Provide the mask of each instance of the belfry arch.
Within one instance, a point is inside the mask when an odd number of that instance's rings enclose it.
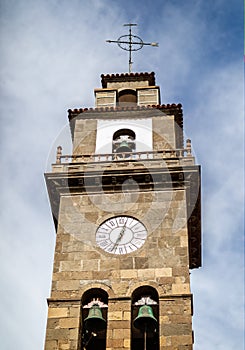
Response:
[[[118,92],[118,106],[133,106],[137,105],[137,91],[132,89],[125,89]]]

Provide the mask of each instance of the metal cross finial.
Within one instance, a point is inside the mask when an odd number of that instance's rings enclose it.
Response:
[[[128,24],[124,24],[124,26],[128,26],[129,28],[129,34],[120,36],[117,40],[106,40],[106,42],[111,43],[117,43],[120,48],[124,50],[129,51],[129,73],[131,73],[132,65],[133,64],[132,59],[132,51],[136,51],[140,50],[143,46],[148,45],[156,47],[158,47],[158,43],[153,42],[151,43],[147,43],[143,42],[141,38],[135,35],[132,35],[132,32],[131,27],[133,26],[137,26],[137,24],[130,23]]]

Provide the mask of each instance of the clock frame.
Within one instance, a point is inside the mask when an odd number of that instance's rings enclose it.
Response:
[[[124,215],[122,216],[115,216],[108,219],[101,224],[98,228],[96,232],[96,242],[99,248],[103,250],[108,253],[116,255],[123,255],[132,253],[136,251],[141,248],[144,244],[147,238],[147,230],[143,223],[134,217]]]

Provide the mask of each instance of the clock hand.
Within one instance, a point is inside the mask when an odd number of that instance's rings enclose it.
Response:
[[[113,247],[113,250],[115,250],[118,244],[123,236],[124,233],[126,228],[125,225],[126,225],[125,223],[121,231],[120,232],[118,237]]]
[[[125,225],[124,225],[119,235],[120,240],[121,239],[124,233],[126,228]]]

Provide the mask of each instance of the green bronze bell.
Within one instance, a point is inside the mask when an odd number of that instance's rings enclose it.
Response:
[[[127,141],[123,140],[125,141],[122,141],[118,147],[117,146],[116,153],[132,152],[132,150]]]
[[[157,325],[157,319],[154,317],[152,307],[148,305],[144,305],[139,308],[138,315],[133,321],[134,327],[143,331],[153,331],[156,329]]]
[[[86,329],[93,332],[100,331],[106,328],[106,320],[103,318],[101,309],[98,304],[97,306],[96,304],[90,308],[88,316],[84,319],[84,324]]]

